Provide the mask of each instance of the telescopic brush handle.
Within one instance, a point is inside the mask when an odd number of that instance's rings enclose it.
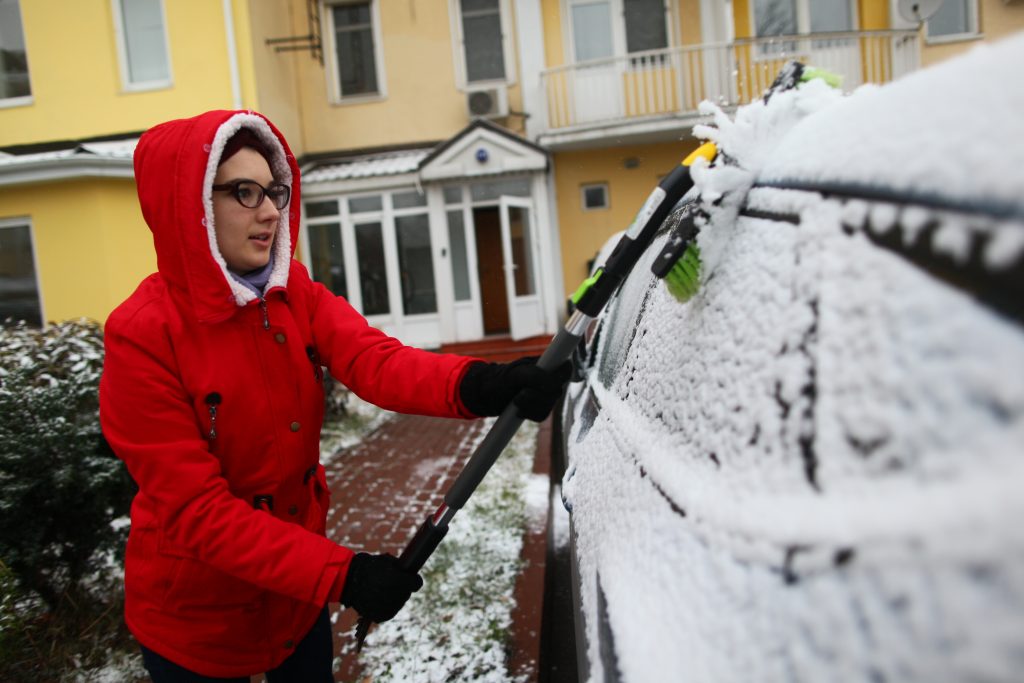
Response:
[[[412,573],[418,573],[446,535],[448,528],[448,523],[435,524],[433,514],[427,518],[407,545],[399,557],[399,564],[401,568]],[[360,616],[356,630],[357,652],[361,650],[372,623],[367,617]]]
[[[513,401],[505,409],[497,419],[475,451],[445,496],[445,504],[454,511],[463,507],[501,453],[509,443],[524,421]],[[547,371],[553,371],[569,359],[580,338],[563,328],[558,333],[537,362],[537,367]]]
[[[447,522],[435,526],[434,516],[428,516],[414,536],[409,542],[399,557],[399,564],[402,569],[415,573],[419,572],[445,536],[448,530]]]

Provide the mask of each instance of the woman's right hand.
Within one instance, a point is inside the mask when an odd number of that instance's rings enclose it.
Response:
[[[395,616],[413,593],[422,587],[423,581],[419,574],[409,572],[401,568],[397,558],[389,554],[371,555],[367,553],[359,553],[352,558],[341,595],[341,603],[356,610],[362,616],[376,623],[381,623],[389,620]]]

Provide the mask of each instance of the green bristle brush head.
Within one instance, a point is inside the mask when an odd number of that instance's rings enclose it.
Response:
[[[699,248],[693,240],[687,246],[684,252],[664,278],[667,289],[679,302],[684,303],[693,297],[699,289],[700,283],[701,260]]]

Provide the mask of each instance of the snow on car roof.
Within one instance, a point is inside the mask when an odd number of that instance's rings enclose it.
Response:
[[[818,184],[829,181],[859,187],[874,187],[894,193],[939,198],[982,208],[987,212],[1024,217],[1024,194],[1021,179],[1024,165],[1024,94],[1019,69],[1024,57],[1024,33],[998,43],[978,45],[961,58],[935,68],[923,69],[885,86],[862,86],[833,111],[804,120],[781,139],[760,171],[759,182],[805,180]]]

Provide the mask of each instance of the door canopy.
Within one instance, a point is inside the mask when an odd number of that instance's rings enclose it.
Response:
[[[546,171],[548,165],[548,156],[544,149],[509,131],[485,120],[478,119],[447,141],[441,144],[421,161],[419,168],[420,179],[424,182],[468,179],[514,173]]]

